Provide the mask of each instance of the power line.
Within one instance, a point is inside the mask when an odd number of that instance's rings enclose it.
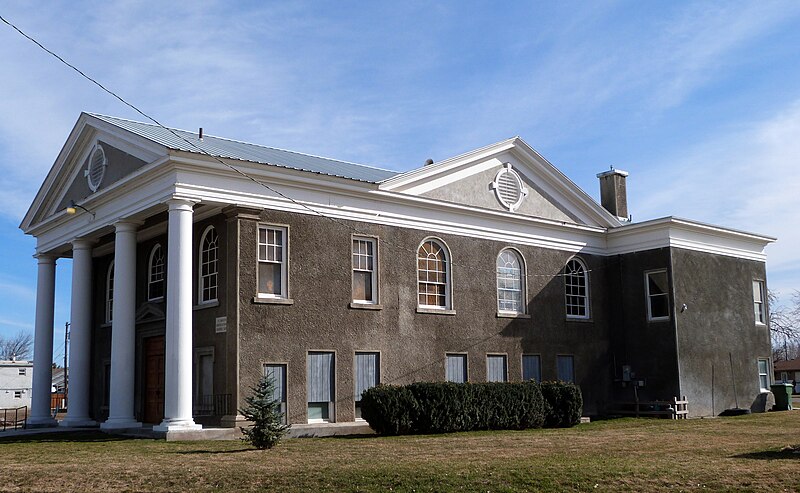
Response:
[[[302,208],[318,216],[331,221],[343,227],[360,236],[371,236],[352,225],[340,220],[297,200],[292,197],[253,177],[236,167],[211,154],[178,133],[173,129],[164,125],[154,118],[96,80],[74,65],[67,61],[61,56],[46,47],[40,42],[0,15],[0,20],[41,49],[98,87],[102,90],[159,127],[167,131],[181,141],[196,149],[198,153],[207,156],[238,174],[244,178],[255,183],[297,206]],[[450,257],[449,264],[455,266],[475,271],[490,272],[497,274],[501,272],[497,269],[486,269],[474,265],[455,263]],[[419,252],[401,245],[398,245],[381,238],[376,238],[377,241],[398,251],[408,252],[417,256]],[[538,277],[545,277],[549,278],[569,276],[573,274],[564,272],[539,274],[530,274],[522,271],[521,278]],[[597,267],[584,270],[587,274],[603,267]]]

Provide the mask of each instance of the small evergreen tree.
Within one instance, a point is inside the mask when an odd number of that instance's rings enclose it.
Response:
[[[290,425],[283,425],[283,414],[280,410],[280,402],[276,400],[274,396],[275,388],[273,379],[263,376],[255,387],[251,387],[252,394],[245,398],[246,406],[238,412],[253,424],[249,427],[240,427],[243,434],[242,440],[247,442],[259,449],[268,449],[277,444],[290,428]]]

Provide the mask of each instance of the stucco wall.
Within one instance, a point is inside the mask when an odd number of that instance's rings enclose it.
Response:
[[[319,350],[336,352],[336,421],[354,420],[354,351],[380,351],[382,383],[404,383],[445,379],[445,353],[468,353],[468,373],[470,382],[486,381],[486,353],[507,354],[509,380],[520,381],[522,353],[540,354],[544,380],[556,379],[556,354],[574,354],[576,379],[584,391],[586,413],[595,413],[603,404],[609,384],[607,301],[605,258],[583,257],[592,271],[592,320],[576,322],[565,319],[563,278],[555,276],[572,254],[517,245],[527,264],[527,293],[529,318],[497,318],[495,264],[497,255],[507,244],[452,235],[436,235],[451,249],[454,315],[417,313],[416,249],[429,232],[355,223],[341,223],[313,216],[262,211],[259,223],[289,226],[289,294],[293,305],[254,304],[257,289],[256,266],[256,239],[258,220],[240,219],[239,301],[240,389],[248,389],[260,378],[263,363],[287,363],[288,411],[290,423],[306,422],[306,362],[308,351]],[[354,229],[361,233],[379,237],[380,293],[381,310],[351,309],[351,235]]]
[[[768,326],[755,324],[752,289],[752,280],[766,280],[765,263],[673,248],[672,259],[676,305],[687,304],[685,312],[676,314],[682,393],[689,398],[691,414],[697,416],[718,414],[723,410],[738,405],[749,409],[759,391],[757,359],[772,357]]]

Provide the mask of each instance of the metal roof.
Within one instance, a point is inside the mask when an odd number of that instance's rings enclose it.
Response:
[[[165,128],[157,125],[97,114],[88,113],[88,115],[128,131],[171,149],[213,156],[287,168],[372,183],[378,183],[399,174],[398,172],[365,165],[347,162],[243,142],[207,135],[201,140],[196,133],[177,129]]]

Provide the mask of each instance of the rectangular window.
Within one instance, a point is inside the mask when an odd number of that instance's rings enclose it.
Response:
[[[559,381],[574,383],[574,357],[571,355],[557,355],[557,377]]]
[[[287,411],[286,388],[286,364],[265,364],[263,368],[264,376],[272,381],[274,387],[273,396],[273,401],[280,403],[280,410],[283,414],[282,419],[282,423],[287,424]]]
[[[260,296],[287,298],[287,274],[286,270],[287,256],[286,242],[287,238],[287,229],[282,227],[260,226],[258,237],[258,292]]]
[[[308,423],[316,423],[333,421],[334,383],[334,352],[309,352],[307,361]]]
[[[652,271],[646,273],[646,284],[647,302],[648,320],[664,320],[669,319],[669,305],[668,276],[666,270]]]
[[[487,355],[487,382],[507,382],[507,357],[504,355]]]
[[[770,385],[768,367],[769,369],[769,364],[768,359],[762,359],[758,359],[758,363],[759,383],[761,392],[766,392],[770,391]]]
[[[14,391],[14,398],[17,399],[21,399],[22,397],[22,391]]]
[[[361,419],[361,410],[360,403],[362,393],[368,389],[379,384],[380,374],[379,353],[373,352],[360,352],[355,354],[355,411],[357,419]]]
[[[524,381],[533,380],[540,384],[541,381],[541,370],[540,355],[523,355],[522,364],[522,376]]]
[[[356,303],[367,303],[372,304],[377,303],[376,289],[377,283],[376,244],[375,239],[365,238],[353,238],[352,243],[352,300]]]
[[[766,318],[764,298],[764,285],[763,281],[753,281],[753,292],[754,306],[755,320],[756,324],[766,324]]]
[[[19,375],[23,376],[26,375],[26,369],[24,368],[19,368],[18,372],[18,376]]]
[[[446,354],[446,380],[450,382],[459,383],[464,383],[468,381],[467,370],[467,355],[461,354]]]

